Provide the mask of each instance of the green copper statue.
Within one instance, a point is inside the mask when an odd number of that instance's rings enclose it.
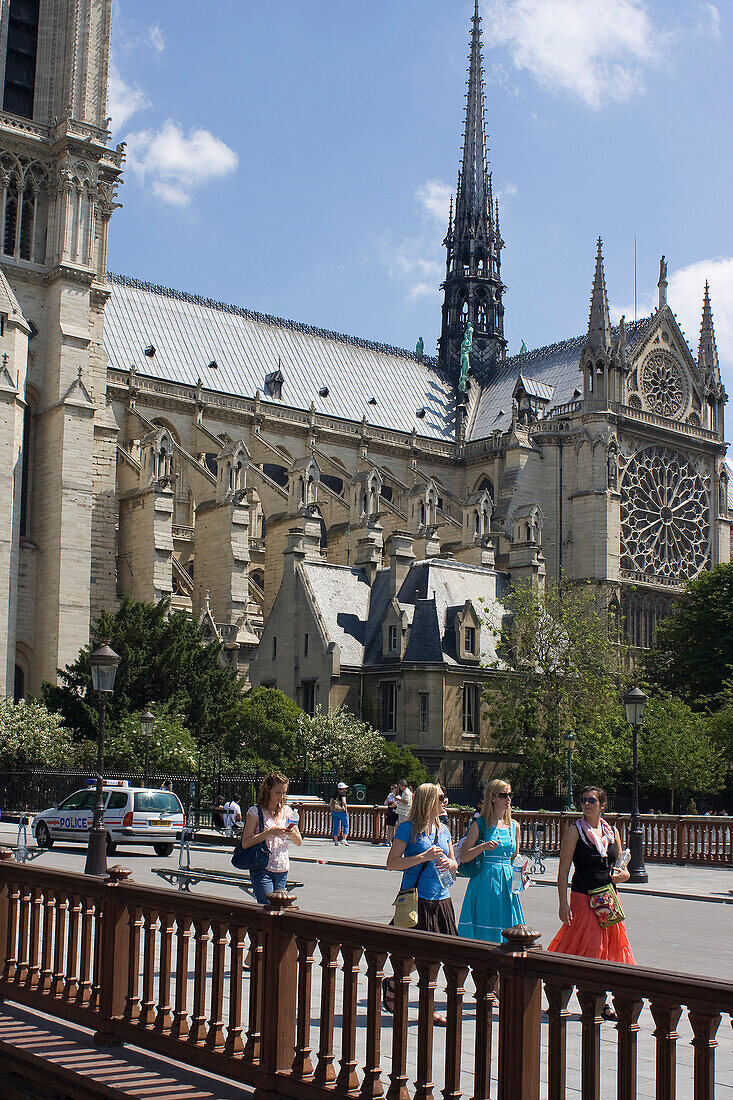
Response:
[[[415,351],[418,358],[422,359],[424,355],[424,344],[423,339],[424,338],[420,337],[417,342]]]
[[[466,392],[468,374],[470,367],[470,353],[472,348],[473,328],[471,322],[468,322],[460,351],[461,359],[460,375],[458,389],[461,394]]]

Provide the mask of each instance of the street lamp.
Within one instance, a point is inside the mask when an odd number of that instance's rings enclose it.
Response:
[[[630,860],[628,867],[631,883],[644,883],[649,880],[644,863],[644,841],[639,812],[638,797],[638,763],[637,748],[638,730],[642,723],[647,702],[647,696],[637,687],[633,687],[622,698],[625,707],[627,722],[632,726],[632,804],[629,840]]]
[[[145,758],[143,787],[147,788],[148,784],[149,760],[149,750],[150,740],[152,736],[155,719],[148,706],[141,714],[139,720],[142,733],[145,739]]]
[[[103,826],[104,732],[107,697],[113,693],[116,671],[121,658],[105,642],[90,654],[90,660],[93,690],[99,695],[99,715],[97,757],[96,796],[93,814],[92,828],[89,835],[85,874],[99,876],[106,875],[106,832]]]
[[[572,754],[575,748],[576,740],[575,733],[569,732],[565,736],[565,741],[567,745],[567,785],[568,793],[566,811],[573,811],[574,805],[572,779]]]

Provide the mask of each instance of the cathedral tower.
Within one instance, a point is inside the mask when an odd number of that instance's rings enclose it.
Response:
[[[27,363],[6,361],[8,376],[17,382],[16,402],[23,408],[22,486],[14,495],[12,510],[19,533],[8,590],[0,593],[17,610],[15,637],[8,637],[7,666],[15,665],[16,694],[38,690],[42,679],[55,679],[56,668],[73,659],[89,637],[90,622],[103,607],[114,606],[115,453],[116,425],[106,402],[106,358],[102,346],[104,306],[109,296],[106,274],[107,232],[123,157],[122,149],[109,150],[106,112],[112,0],[3,0],[0,12],[0,86],[4,94],[0,128],[0,264],[29,329]],[[0,433],[9,433],[8,422],[0,425]]]
[[[441,365],[456,383],[460,374],[460,350],[467,324],[473,325],[473,341],[470,359],[472,369],[484,368],[483,373],[490,375],[492,365],[504,356],[506,344],[503,329],[503,286],[500,272],[503,243],[499,232],[498,209],[492,198],[492,181],[488,169],[485,129],[483,67],[481,48],[481,18],[476,0],[472,24],[468,85],[462,166],[459,174],[455,205],[451,210],[445,244],[447,252],[439,357]]]

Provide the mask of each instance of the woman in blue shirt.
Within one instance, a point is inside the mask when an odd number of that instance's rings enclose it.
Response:
[[[453,935],[458,933],[454,911],[448,887],[440,880],[456,874],[457,866],[449,830],[440,820],[442,789],[434,784],[426,783],[417,788],[407,820],[398,826],[387,858],[386,869],[403,872],[402,889],[418,888],[418,930]],[[393,979],[384,979],[383,1000],[386,1010],[392,1011],[394,1000]],[[446,1022],[436,1014],[435,1023],[440,1024]]]

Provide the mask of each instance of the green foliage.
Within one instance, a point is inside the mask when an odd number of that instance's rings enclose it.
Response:
[[[645,661],[646,675],[650,681],[682,698],[695,710],[714,710],[726,705],[729,700],[725,693],[725,686],[733,671],[733,563],[724,563],[702,573],[688,584],[673,613],[657,627],[653,647]]]
[[[298,722],[298,738],[300,748],[309,770],[320,769],[350,776],[368,769],[384,759],[384,740],[381,734],[341,706],[329,712],[318,706],[313,718],[301,713]]]
[[[259,687],[252,690],[239,704],[236,721],[225,737],[224,748],[231,761],[245,767],[261,764],[263,770],[284,770],[287,774],[302,769],[302,749],[299,745],[299,720],[305,715],[299,706],[284,693],[274,688]]]
[[[108,702],[107,712],[110,729],[114,731],[126,717],[140,712],[148,704],[162,703],[181,716],[185,725],[199,744],[217,744],[234,723],[241,694],[241,687],[235,670],[221,663],[219,642],[206,642],[199,626],[181,612],[170,613],[169,600],[162,600],[156,605],[135,601],[125,595],[116,614],[102,613],[94,625],[92,634],[95,639],[105,639],[120,656],[114,691]],[[44,701],[50,709],[59,713],[79,737],[93,739],[97,734],[97,701],[92,690],[89,656],[94,645],[81,650],[77,660],[59,672],[60,684],[44,683],[42,691]]]
[[[168,705],[157,705],[155,709],[155,723],[149,745],[149,772],[189,773],[196,769],[197,759],[197,746],[181,715]],[[145,738],[140,729],[139,712],[122,716],[109,738],[105,738],[105,761],[107,769],[133,773],[143,773],[145,757]]]
[[[67,766],[71,761],[73,744],[71,733],[64,725],[61,716],[51,712],[41,703],[35,700],[21,701],[16,704],[9,699],[0,697],[0,761],[3,769],[49,768]]]
[[[604,607],[608,593],[593,584],[571,585],[565,582],[547,585],[544,592],[537,592],[527,585],[513,585],[508,599],[511,615],[499,633],[497,670],[501,670],[483,694],[498,747],[518,759],[517,781],[525,786],[549,789],[567,773],[567,733],[576,735],[574,774],[581,781],[607,782],[621,768],[625,754],[623,729],[618,701],[623,653]]]
[[[649,699],[638,740],[639,780],[640,786],[666,792],[669,797],[669,810],[673,812],[675,794],[706,794],[719,792],[724,785],[725,767],[722,755],[707,732],[705,717],[695,713],[681,700],[667,693],[661,693]]]
[[[379,775],[369,774],[369,783],[365,777],[361,781],[367,784],[377,782],[384,788],[384,795],[385,799],[390,785],[404,778],[413,789],[431,778],[426,768],[415,755],[410,746],[399,746],[392,742],[385,742],[383,748],[383,758],[379,765]]]
[[[733,682],[729,681],[725,684],[721,699],[722,704],[719,709],[707,715],[705,721],[706,731],[723,758],[729,765],[733,764]]]

